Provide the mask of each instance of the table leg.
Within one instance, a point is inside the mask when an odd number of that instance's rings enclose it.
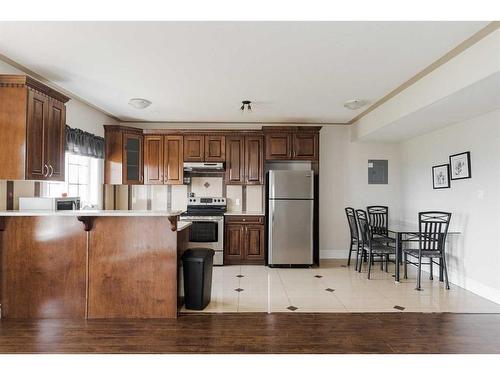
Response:
[[[401,234],[397,232],[396,237],[396,250],[395,269],[395,282],[399,283],[400,281],[400,270],[401,250]]]

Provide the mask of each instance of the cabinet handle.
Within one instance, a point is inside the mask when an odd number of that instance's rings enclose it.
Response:
[[[48,164],[44,164],[42,169],[42,173],[43,177],[47,177],[49,173],[49,169],[47,165]]]
[[[54,170],[51,164],[49,164],[50,172],[50,176],[48,177],[52,177],[54,172]]]

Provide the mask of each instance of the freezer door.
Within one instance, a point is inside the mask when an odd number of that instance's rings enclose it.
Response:
[[[314,176],[313,171],[277,170],[269,171],[269,199],[313,199],[313,190]]]
[[[313,200],[269,200],[269,223],[268,250],[269,248],[268,260],[270,265],[311,265],[313,262]]]

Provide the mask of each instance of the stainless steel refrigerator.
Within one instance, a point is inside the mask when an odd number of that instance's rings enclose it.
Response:
[[[268,174],[268,262],[269,266],[299,265],[308,266],[313,264],[313,231],[314,191],[313,187],[314,181],[314,172],[309,170],[270,170]]]

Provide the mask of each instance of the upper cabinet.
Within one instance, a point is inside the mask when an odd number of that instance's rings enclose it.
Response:
[[[262,135],[241,135],[237,136],[226,136],[226,184],[240,184],[242,185],[263,184],[264,173],[263,152],[263,139]]]
[[[144,180],[143,177],[143,140],[142,130],[123,126],[113,125],[104,125],[105,131],[105,184],[142,184]]]
[[[221,135],[184,135],[184,161],[189,162],[225,162],[225,136]]]
[[[265,139],[265,158],[270,161],[275,160],[294,160],[317,161],[319,158],[319,127],[264,127]]]
[[[169,135],[165,136],[159,135],[146,135],[144,138],[144,184],[183,184],[183,136]]]
[[[19,75],[0,75],[0,131],[2,135],[0,143],[0,179],[15,180],[43,180],[64,181],[65,124],[66,118],[66,111],[65,104],[70,98],[27,76]]]

